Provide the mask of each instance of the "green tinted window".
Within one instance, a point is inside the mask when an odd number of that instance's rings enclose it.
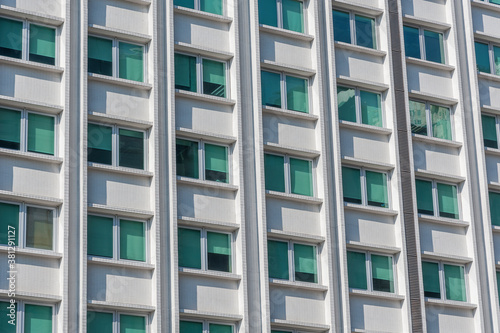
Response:
[[[439,63],[444,63],[444,55],[443,34],[425,30],[424,31],[425,48],[426,56],[426,60],[427,60]]]
[[[367,47],[369,48],[376,49],[376,41],[375,24],[375,20],[371,18],[358,15],[355,15],[356,40],[356,45]]]
[[[175,6],[179,6],[194,9],[195,7],[194,8],[195,2],[195,0],[174,0],[174,4]]]
[[[119,44],[119,77],[125,79],[142,82],[144,81],[144,66],[143,62],[144,52],[144,47],[139,45],[132,44],[121,42]]]
[[[464,274],[464,267],[460,266],[444,264],[444,271],[446,291],[446,298],[449,300],[466,301],[465,281]]]
[[[112,164],[112,127],[105,126],[94,124],[88,123],[88,161],[110,165]]]
[[[439,216],[443,217],[447,217],[457,219],[459,218],[458,206],[457,195],[457,189],[455,185],[442,184],[438,183],[437,185],[439,206]]]
[[[333,16],[334,36],[334,40],[347,43],[351,43],[350,16],[348,12],[336,11],[338,10],[333,10]]]
[[[362,123],[374,126],[382,127],[381,97],[381,94],[364,91],[360,91],[361,109],[362,119]]]
[[[113,51],[112,40],[89,36],[88,39],[88,72],[93,73],[100,74],[109,76],[113,76],[113,63],[112,65]]]
[[[475,42],[475,50],[476,62],[477,70],[480,72],[489,73],[491,72],[490,65],[489,48],[488,44],[481,43],[477,42]]]
[[[98,312],[92,311],[87,311],[87,333],[113,333],[113,313]]]
[[[388,202],[387,181],[387,175],[384,173],[375,172],[371,171],[366,171],[367,200],[368,205],[373,206],[389,208]]]
[[[492,225],[499,225],[500,227],[500,193],[494,192],[489,192],[490,215]]]
[[[144,133],[137,131],[123,129],[119,129],[119,166],[132,168],[139,169],[144,169]]]
[[[22,38],[23,22],[19,21],[12,20],[0,17],[0,55],[15,58],[22,59],[22,46],[23,42]]]
[[[349,288],[354,288],[358,289],[367,290],[367,285],[366,262],[366,253],[347,251],[348,278],[349,284]]]
[[[205,59],[203,59],[203,93],[210,95],[226,98],[226,83],[225,64],[221,62]]]
[[[285,192],[285,184],[284,161],[284,157],[276,155],[269,154],[265,154],[265,186],[266,190],[276,191],[281,192]]]
[[[146,318],[142,316],[137,316],[120,314],[120,333],[146,333]]]
[[[434,137],[447,140],[452,140],[452,134],[450,116],[450,109],[446,107],[438,106],[434,105],[430,105],[430,109],[432,122],[432,132]]]
[[[203,323],[199,322],[180,321],[180,333],[203,333]]]
[[[338,86],[337,89],[337,101],[338,105],[339,119],[347,121],[356,122],[356,116],[355,93],[355,89]]]
[[[269,240],[268,243],[268,261],[269,277],[272,278],[282,279],[289,280],[288,252],[288,243],[279,241]]]
[[[8,322],[11,320],[10,314],[15,315],[17,318],[17,304],[4,301],[0,301],[0,318],[2,318],[0,321],[0,331],[3,333],[16,333],[17,324],[12,325]]]
[[[262,104],[266,106],[281,108],[281,74],[264,71],[261,71],[262,96]]]
[[[423,277],[424,293],[425,297],[437,298],[441,298],[440,288],[439,267],[438,263],[428,262],[422,262],[422,271]]]
[[[28,151],[33,152],[51,155],[54,155],[54,136],[55,118],[51,116],[46,116],[32,113],[28,113]]]
[[[312,162],[310,161],[292,158],[290,158],[291,193],[309,196],[313,196],[312,170]]]
[[[126,220],[120,220],[120,259],[124,259],[140,261],[146,261],[146,253],[145,224],[141,222]]]
[[[51,65],[55,65],[56,39],[56,32],[54,28],[45,27],[33,24],[30,24],[29,29],[29,60],[32,61]]]
[[[0,203],[0,217],[1,215],[0,224],[0,244],[7,245],[10,239],[15,241],[16,246],[18,245],[19,221],[19,212],[20,208],[19,205],[4,203]],[[11,231],[11,233],[8,232]]]
[[[182,54],[175,54],[175,89],[185,90],[193,92],[197,92],[197,84],[196,63],[196,59],[195,57]]]
[[[176,139],[176,155],[177,175],[180,176],[194,178],[199,178],[198,149],[198,142],[181,139]]]
[[[372,254],[371,256],[372,274],[373,290],[378,291],[390,292],[393,293],[394,291],[394,285],[393,268],[392,257]]]
[[[283,28],[289,30],[302,33],[304,32],[303,11],[303,5],[302,1],[294,0],[282,0],[281,3],[283,15]]]
[[[29,304],[25,304],[24,321],[24,333],[52,333],[52,307],[48,306],[35,305]]]
[[[307,245],[298,244],[294,244],[294,254],[295,276],[295,280],[298,281],[316,283],[318,282],[317,273],[316,247]]]
[[[207,249],[208,269],[218,271],[231,272],[231,238],[229,234],[225,234],[213,232],[207,232]]]
[[[277,15],[278,17],[277,10],[277,4],[276,0],[260,0],[258,1],[259,11],[259,23],[262,24],[277,27]]]
[[[352,203],[360,204],[362,203],[361,192],[360,171],[361,170],[347,167],[342,167],[342,173],[343,191],[344,201]]]
[[[411,27],[405,26],[403,28],[404,33],[405,53],[407,57],[420,58],[421,58],[420,49],[419,34],[419,30],[420,29]]]
[[[223,15],[223,0],[200,0],[200,10],[203,11],[219,15]]]
[[[308,93],[308,80],[294,77],[290,76],[286,76],[287,100],[287,109],[301,112],[308,113],[309,106]],[[294,1],[296,0],[289,0]]]
[[[496,119],[494,116],[482,115],[481,117],[482,123],[483,137],[484,147],[498,148],[498,143],[496,125]]]
[[[90,255],[102,256],[112,258],[113,256],[113,218],[105,217],[88,215],[87,237],[88,241],[87,243],[88,245],[87,253]]]
[[[416,189],[417,203],[418,213],[423,214],[430,215],[434,215],[434,208],[432,192],[432,182],[423,180],[416,179]]]
[[[27,207],[26,228],[26,247],[49,250],[53,250],[53,210],[31,207]]]
[[[215,324],[210,323],[209,326],[209,333],[233,333],[233,327],[229,325]]]
[[[178,243],[179,261],[178,266],[183,267],[201,269],[201,234],[199,230],[179,228],[178,231]]]
[[[20,146],[21,116],[21,112],[2,108],[0,108],[0,148],[6,148],[11,149],[20,150]]]
[[[410,100],[409,105],[411,124],[411,129],[412,133],[423,135],[427,135],[427,124],[426,111],[426,107],[425,103],[418,102]]]
[[[211,144],[204,144],[205,152],[205,179],[208,180],[226,183],[229,183],[229,176],[228,153],[228,148],[224,146],[220,146]]]

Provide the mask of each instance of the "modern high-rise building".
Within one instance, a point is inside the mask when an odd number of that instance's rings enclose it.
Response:
[[[500,0],[0,0],[0,333],[301,333],[500,332]]]

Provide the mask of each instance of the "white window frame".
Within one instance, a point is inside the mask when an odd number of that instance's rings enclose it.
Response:
[[[490,69],[490,73],[488,73],[477,71],[478,73],[482,73],[496,75],[500,75],[500,74],[496,74],[495,60],[494,55],[494,49],[492,48],[496,47],[500,49],[500,45],[487,41],[481,40],[475,40],[475,42],[483,44],[486,44],[488,47],[488,54]]]
[[[103,258],[111,260],[124,262],[145,263],[149,263],[150,253],[149,245],[150,243],[149,235],[150,231],[150,225],[149,220],[133,218],[120,215],[108,215],[90,212],[88,212],[87,217],[87,226],[88,224],[88,215],[93,216],[107,218],[111,218],[113,221],[113,234],[112,232],[113,240],[113,256],[112,258],[93,255],[88,254],[88,257],[93,258]],[[124,259],[120,258],[120,251],[121,247],[120,240],[120,220],[127,220],[135,222],[143,223],[144,230],[145,254],[145,260],[143,261]],[[88,231],[87,233],[87,239],[88,237]]]
[[[417,213],[426,216],[433,216],[439,218],[446,218],[455,220],[459,220],[462,218],[461,199],[460,193],[459,189],[460,185],[456,183],[438,180],[432,179],[428,179],[417,177],[416,176],[415,180],[420,180],[430,182],[432,183],[432,190],[434,214],[430,215],[418,213],[418,206],[417,209]],[[438,182],[439,184],[455,186],[457,193],[457,197],[458,213],[459,217],[456,219],[448,217],[440,216],[439,199],[437,186]]]
[[[433,102],[410,98],[409,101],[425,104],[426,122],[427,132],[426,136],[432,138],[440,139],[443,140],[447,140],[435,137],[433,132],[432,123],[431,105],[441,107],[447,108],[450,113],[450,119],[451,137],[450,141],[453,141],[455,137],[455,133],[453,124],[454,122],[454,110],[448,105]],[[422,135],[421,133],[416,135]]]
[[[311,94],[312,85],[310,77],[308,77],[301,75],[297,75],[289,73],[272,70],[265,68],[261,68],[261,90],[262,88],[262,72],[267,72],[281,75],[280,76],[280,88],[281,108],[271,107],[273,106],[267,106],[263,105],[261,99],[262,108],[270,108],[283,109],[292,112],[298,112],[302,114],[304,112],[292,110],[288,109],[286,78],[288,76],[305,80],[307,81],[308,106],[308,112],[305,114],[311,114],[312,107]]]
[[[370,126],[378,128],[378,126],[366,124],[363,124],[362,119],[362,114],[361,99],[360,92],[362,91],[371,93],[376,94],[380,96],[381,106],[381,111],[380,109],[381,115],[382,125],[380,128],[385,128],[385,124],[386,122],[385,118],[384,105],[385,104],[384,93],[370,89],[362,89],[359,87],[347,85],[339,84],[337,82],[337,95],[336,99],[338,100],[338,88],[341,87],[341,88],[354,89],[355,91],[355,102],[356,124],[360,124],[364,126]],[[337,114],[340,115],[338,101],[337,102]],[[340,120],[343,121],[348,121],[346,120]]]
[[[148,152],[148,131],[146,130],[134,128],[127,126],[123,126],[115,124],[93,122],[90,121],[87,123],[104,127],[112,127],[112,163],[110,166],[128,169],[135,170],[140,170],[147,171],[149,166],[148,159],[147,160]],[[138,169],[119,165],[119,142],[120,138],[119,131],[121,129],[128,130],[143,133],[143,147],[144,145],[143,159],[144,169]],[[101,165],[109,165],[96,162],[88,162],[91,163]],[[87,150],[89,149],[88,146],[88,136],[87,139]],[[87,154],[87,160],[88,158],[88,152]]]
[[[206,271],[219,272],[224,273],[233,274],[235,270],[235,238],[233,233],[225,231],[211,229],[209,228],[199,228],[180,225],[179,224],[178,228],[192,230],[200,231],[200,246],[201,254],[200,252],[201,264],[201,271]],[[230,236],[230,242],[231,256],[230,261],[231,267],[231,271],[229,272],[210,270],[208,268],[208,240],[207,233],[210,232],[228,235]],[[185,267],[187,269],[194,269],[196,268]],[[184,267],[184,266],[179,265],[179,267]]]
[[[360,170],[360,174],[361,196],[361,204],[351,203],[349,204],[360,205],[370,207],[377,207],[383,209],[392,209],[391,190],[391,180],[389,171],[385,171],[362,167],[350,165],[342,165],[342,167],[346,167],[348,168]],[[388,202],[388,207],[380,207],[376,206],[368,205],[366,176],[366,171],[374,172],[386,175],[386,186]],[[341,180],[344,181],[344,179]]]
[[[419,41],[420,57],[419,59],[432,62],[431,60],[427,60],[426,53],[426,49],[424,31],[427,31],[437,33],[442,35],[443,37],[443,56],[444,62],[441,64],[448,64],[448,60],[446,46],[445,32],[443,31],[436,30],[430,29],[426,27],[412,24],[403,24],[403,26],[405,26],[413,28],[418,29],[419,33]]]
[[[430,259],[422,259],[422,262],[436,263],[438,264],[439,274],[440,298],[424,297],[426,298],[435,299],[439,299],[443,301],[461,302],[463,301],[448,300],[446,294],[446,282],[445,278],[444,265],[448,265],[462,267],[464,268],[464,278],[465,292],[466,300],[463,302],[466,303],[468,302],[470,298],[469,294],[468,281],[468,275],[465,264],[460,264],[452,262],[443,261]]]
[[[282,0],[274,0],[276,1],[277,13],[277,28],[282,29],[288,31],[292,31],[292,33],[307,34],[308,29],[307,28],[307,10],[306,1],[308,0],[297,0],[298,2],[302,2],[303,6],[303,11],[302,15],[304,30],[302,33],[286,29],[283,26],[283,11]]]
[[[367,291],[372,292],[378,292],[392,294],[397,294],[398,287],[397,286],[397,277],[396,279],[397,272],[397,268],[394,254],[391,254],[376,252],[351,249],[346,250],[349,252],[361,253],[365,254],[366,279],[367,283]],[[394,291],[390,292],[374,290],[373,287],[372,259],[371,258],[372,255],[384,256],[385,257],[390,257],[392,261],[392,267],[393,279]],[[350,289],[363,290],[361,289],[355,288],[349,287]]]
[[[231,326],[233,330],[233,333],[236,333],[236,328],[234,323],[222,322],[224,321],[216,320],[207,320],[187,318],[182,318],[182,317],[178,320],[181,321],[191,322],[198,323],[202,323],[203,327],[202,332],[205,333],[209,333],[209,325],[212,324],[222,325]]]
[[[87,314],[88,316],[88,312],[106,313],[114,315],[113,316],[113,320],[112,325],[113,329],[113,333],[119,333],[120,331],[120,315],[129,315],[139,317],[144,317],[145,319],[145,331],[146,333],[150,332],[150,318],[149,314],[145,314],[134,312],[115,310],[102,310],[98,309],[88,308]]]
[[[375,33],[373,37],[375,38],[375,46],[372,50],[379,50],[379,27],[378,18],[374,16],[367,14],[345,9],[339,8],[334,8],[332,9],[339,12],[348,13],[349,15],[349,23],[351,43],[349,44],[365,48],[372,49],[358,44],[357,45],[356,26],[355,15],[369,18],[374,20],[375,29]]]
[[[16,312],[16,326],[15,324],[16,329],[16,333],[24,333],[25,309],[25,305],[32,305],[50,307],[52,308],[52,332],[57,332],[57,316],[56,311],[58,308],[58,304],[45,303],[37,301],[31,301],[17,300],[16,298],[15,303],[17,307]],[[10,303],[10,299],[1,298],[0,301]],[[2,318],[2,320],[11,320],[7,316],[6,318]]]

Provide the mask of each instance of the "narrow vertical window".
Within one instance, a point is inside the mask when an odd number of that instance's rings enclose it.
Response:
[[[427,126],[426,107],[425,103],[410,100],[409,105],[411,124],[411,130],[413,134],[427,135]]]
[[[29,24],[29,60],[50,65],[55,65],[56,43],[56,32],[54,28],[50,28],[33,24]]]
[[[350,18],[350,14],[347,12],[333,10],[333,14],[334,36],[334,40],[340,42],[351,43],[351,37]]]
[[[195,0],[174,0],[174,4],[175,6],[179,6],[194,9],[195,7]]]
[[[494,192],[489,192],[490,215],[492,225],[495,225],[500,226],[500,193]]]
[[[203,333],[203,323],[199,322],[181,321],[180,322],[180,333]]]
[[[288,252],[288,243],[279,241],[268,240],[268,261],[269,277],[272,278],[282,279],[289,280]]]
[[[342,173],[343,191],[344,201],[346,202],[360,204],[362,204],[360,175],[360,171],[361,170],[347,167],[342,167]]]
[[[375,24],[375,20],[371,18],[359,15],[355,15],[356,39],[356,45],[376,49],[376,41]]]
[[[439,264],[431,262],[422,262],[422,268],[424,291],[424,296],[432,298],[441,298],[440,286],[439,269]]]
[[[281,74],[264,71],[261,71],[262,95],[262,104],[266,106],[280,108],[282,107],[281,98]]]
[[[265,178],[266,190],[276,191],[281,192],[285,192],[285,182],[284,161],[284,157],[279,155],[265,154]]]
[[[190,141],[182,139],[176,139],[176,155],[177,175],[180,176],[194,178],[199,179],[198,147],[198,142],[194,141]]]
[[[93,73],[109,76],[113,76],[113,65],[112,61],[113,57],[113,44],[112,40],[89,36],[88,39],[88,72]]]
[[[366,254],[361,252],[347,251],[347,255],[348,275],[349,288],[354,288],[358,289],[367,290],[367,283],[366,260]]]
[[[0,244],[4,245],[8,245],[9,240],[15,240],[16,247],[18,245],[19,221],[19,213],[20,209],[19,205],[4,203],[0,203],[0,217],[1,215],[0,224]],[[15,234],[10,234],[16,237],[13,238],[9,236],[9,230],[15,232]]]
[[[259,23],[265,25],[276,27],[278,26],[278,19],[277,4],[276,0],[260,0],[258,1],[259,11]]]
[[[200,230],[197,230],[180,228],[178,230],[178,253],[179,251],[178,263],[180,267],[185,267],[190,268],[201,269],[201,234]]]
[[[291,193],[309,196],[313,196],[312,168],[312,165],[311,161],[298,159],[294,158],[290,158],[290,169]]]
[[[228,151],[227,147],[210,144],[206,143],[204,146],[205,150],[205,179],[208,180],[226,183],[230,182],[229,181]]]
[[[52,322],[53,308],[49,306],[45,306],[29,304],[25,304],[24,319],[24,333],[52,333],[53,322]]]
[[[223,0],[200,0],[200,10],[206,12],[214,14],[221,15],[223,14]]]
[[[483,138],[484,146],[497,149],[498,147],[497,131],[496,124],[496,117],[487,115],[482,115],[481,118],[482,122]]]
[[[27,207],[26,230],[26,246],[32,248],[51,250],[53,249],[53,220],[54,218],[52,210],[32,207]]]
[[[302,1],[294,0],[282,0],[283,24],[283,28],[289,30],[302,33],[304,32],[303,11],[303,5]]]
[[[127,315],[121,314],[120,315],[120,333],[146,333],[146,318],[142,316]]]
[[[0,147],[3,148],[18,150],[21,148],[20,144],[21,134],[20,136],[21,128],[21,112],[2,108],[0,108]]]
[[[454,265],[444,264],[444,272],[446,291],[446,298],[449,300],[462,301],[466,301],[465,281],[464,274],[464,267]]]
[[[370,171],[365,172],[366,177],[367,197],[367,204],[371,206],[383,207],[388,208],[387,178],[386,173],[382,173]]]
[[[318,282],[317,275],[316,248],[312,246],[300,244],[294,244],[294,255],[295,277],[295,281],[300,281],[305,282],[316,283]]]
[[[99,163],[108,165],[112,165],[112,127],[99,125],[90,123],[88,126],[88,161],[91,162]]]
[[[136,131],[123,129],[119,129],[119,166],[132,168],[139,169],[144,169],[144,133]]]
[[[339,119],[347,121],[356,122],[356,110],[355,93],[355,89],[338,86],[337,89],[337,101],[338,105]]]
[[[423,180],[416,179],[416,190],[417,202],[418,214],[434,215],[434,209],[432,187],[432,182]]]
[[[233,333],[233,327],[229,325],[217,324],[210,323],[209,326],[209,333]]]
[[[385,256],[372,254],[371,256],[372,270],[372,280],[373,290],[378,291],[389,292],[393,293],[394,291],[393,266],[392,261],[392,257]]]
[[[404,26],[403,29],[404,35],[405,51],[406,57],[411,57],[419,59],[421,58],[420,49],[419,33],[419,29],[414,27]]]
[[[491,73],[490,63],[489,46],[490,45],[478,42],[475,42],[475,51],[476,61],[477,71],[487,73]]]
[[[119,77],[125,79],[141,82],[143,82],[144,70],[143,58],[144,56],[144,47],[139,45],[132,44],[123,42],[119,42]]]
[[[440,63],[445,63],[444,55],[443,34],[435,32],[426,30],[424,30],[425,49],[426,55],[426,60],[435,62]]]
[[[197,85],[196,62],[196,57],[176,53],[174,57],[175,59],[175,89],[185,90],[193,92],[197,92]]]
[[[22,52],[23,38],[22,34],[23,28],[23,22],[19,21],[12,20],[0,17],[0,55],[14,58],[21,59],[22,57]]]
[[[113,333],[113,313],[99,312],[91,311],[87,311],[87,333]]]
[[[459,218],[458,207],[457,193],[457,189],[455,185],[451,185],[438,183],[437,186],[438,193],[439,211],[439,216],[457,219]]]
[[[308,93],[308,80],[286,75],[287,101],[287,109],[290,110],[308,113],[309,106]],[[294,1],[296,0],[289,0]]]
[[[13,310],[17,317],[17,303],[12,303],[4,301],[0,301],[0,318],[5,318],[2,320],[0,320],[0,332],[5,333],[16,333],[17,331],[17,324],[13,324],[15,325],[9,323],[10,319],[10,306],[11,308],[11,305]]]
[[[55,143],[54,138],[55,118],[51,116],[46,116],[32,113],[28,113],[28,139],[27,150],[30,152],[34,152],[43,154],[54,155],[54,145]]]
[[[227,272],[231,272],[231,238],[229,234],[224,234],[213,232],[207,232],[207,258],[208,260],[207,265],[209,270],[213,270]]]
[[[225,64],[221,62],[205,59],[203,59],[203,93],[206,94],[226,98],[226,81]]]
[[[363,124],[366,124],[379,127],[382,127],[381,97],[380,94],[371,92],[364,91],[360,90],[361,110],[361,118]]]
[[[88,214],[87,223],[87,235],[88,242],[87,254],[92,255],[113,258],[113,218],[89,215]]]
[[[450,112],[449,108],[435,105],[430,105],[430,109],[432,122],[432,133],[433,137],[448,140],[452,140],[452,134],[450,116]]]
[[[125,259],[139,261],[146,261],[145,231],[145,226],[143,222],[132,221],[128,220],[120,220],[120,259]]]

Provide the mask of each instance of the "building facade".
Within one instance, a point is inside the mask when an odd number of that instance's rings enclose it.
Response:
[[[500,0],[166,0],[0,0],[0,279],[0,332],[179,333],[446,332],[500,332]]]

